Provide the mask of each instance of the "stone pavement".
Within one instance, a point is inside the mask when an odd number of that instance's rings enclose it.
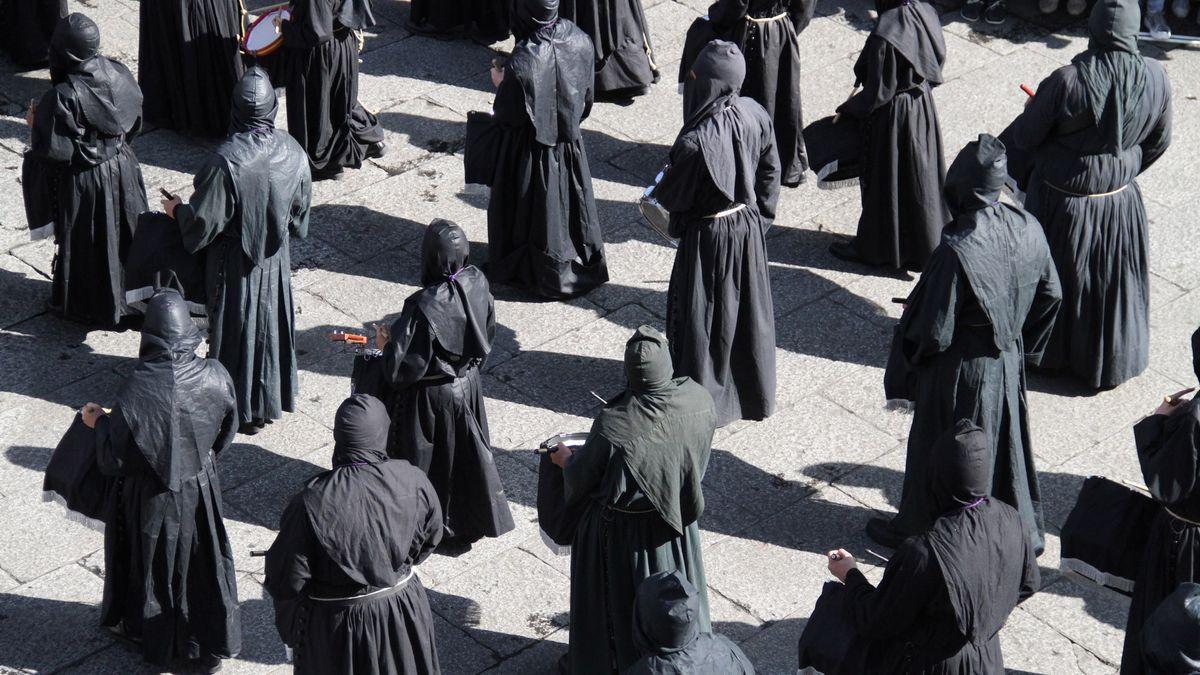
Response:
[[[828,243],[855,230],[857,191],[819,191],[809,185],[785,192],[769,241],[778,334],[779,411],[767,421],[721,429],[705,484],[708,507],[701,522],[714,626],[740,643],[763,673],[794,673],[796,641],[827,574],[822,552],[841,545],[870,561],[862,526],[873,513],[889,513],[898,499],[909,418],[883,409],[881,371],[898,307],[888,300],[911,289],[912,278],[867,275],[828,256]],[[622,388],[621,347],[637,324],[662,325],[672,252],[640,221],[633,202],[661,164],[681,120],[674,83],[684,32],[708,0],[646,0],[663,82],[629,106],[597,104],[585,128],[613,280],[585,297],[562,303],[531,302],[507,289],[497,289],[498,337],[484,382],[497,460],[519,526],[456,559],[434,555],[420,570],[435,609],[441,660],[446,673],[547,673],[567,642],[568,560],[550,555],[539,539],[535,512],[536,444],[553,432],[586,430],[597,409],[589,390],[608,396]],[[419,234],[434,216],[455,220],[469,232],[475,260],[486,260],[486,194],[463,186],[461,149],[466,112],[490,107],[489,50],[465,41],[446,42],[408,34],[406,1],[375,0],[380,24],[367,38],[360,95],[388,129],[389,155],[340,181],[316,186],[310,237],[292,244],[301,380],[300,409],[253,438],[242,437],[219,461],[242,601],[245,649],[227,672],[288,671],[262,583],[262,559],[248,553],[268,546],[286,498],[330,461],[332,412],[347,393],[352,356],[325,340],[332,328],[361,328],[396,313],[417,282]],[[0,672],[137,672],[140,661],[97,629],[103,570],[102,537],[40,501],[41,471],[76,408],[88,400],[109,401],[136,358],[138,335],[84,330],[45,313],[52,245],[27,242],[19,185],[24,104],[46,87],[47,72],[17,73],[0,64]],[[1051,531],[1042,564],[1045,588],[1015,612],[1001,635],[1008,666],[1017,672],[1112,672],[1119,661],[1127,603],[1057,576],[1057,535],[1084,476],[1094,473],[1140,480],[1129,427],[1165,393],[1194,384],[1187,338],[1200,321],[1200,237],[1186,208],[1200,171],[1195,144],[1200,137],[1200,54],[1145,48],[1165,63],[1175,87],[1175,146],[1141,181],[1151,219],[1152,360],[1149,372],[1115,390],[1090,396],[1063,382],[1034,378],[1029,396],[1036,453]],[[979,131],[999,132],[1024,103],[1018,83],[1034,84],[1087,45],[1081,22],[1019,21],[976,32],[945,7],[949,80],[936,91],[949,159]],[[872,21],[865,0],[826,1],[802,38],[805,114],[810,120],[829,113],[852,88],[852,65]],[[206,147],[160,129],[135,140],[153,204],[159,187],[185,194]],[[138,5],[135,0],[72,0],[72,10],[90,14],[103,28],[103,51],[136,69]]]

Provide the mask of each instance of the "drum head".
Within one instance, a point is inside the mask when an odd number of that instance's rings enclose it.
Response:
[[[670,213],[651,197],[642,197],[638,203],[639,209],[650,228],[670,243],[676,245],[674,238],[670,234],[669,228],[670,222]]]
[[[253,56],[265,56],[271,54],[281,46],[283,38],[276,21],[283,21],[289,19],[291,15],[289,7],[279,7],[267,11],[252,22],[246,31],[241,51]]]

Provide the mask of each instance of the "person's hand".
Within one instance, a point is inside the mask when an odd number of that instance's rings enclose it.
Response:
[[[1169,416],[1179,409],[1179,401],[1172,401],[1164,399],[1164,401],[1153,411],[1152,415],[1162,415]]]
[[[82,420],[88,428],[94,429],[99,418],[105,414],[103,408],[99,405],[92,402],[88,402],[81,411]]]
[[[855,558],[849,552],[844,549],[838,549],[828,552],[828,569],[838,580],[844,583],[850,570],[857,568]]]
[[[33,126],[34,121],[36,114],[36,102],[31,100],[26,112],[25,119],[27,125],[31,127]]]
[[[555,449],[550,455],[551,461],[561,469],[565,469],[573,455],[573,451],[567,446],[560,442],[556,445]]]
[[[175,196],[169,200],[164,198],[161,201],[162,208],[168,217],[175,219],[175,209],[182,204],[181,197]]]
[[[505,73],[503,69],[493,65],[490,71],[492,83],[497,88],[500,86],[505,76]]]
[[[391,338],[390,333],[390,328],[385,325],[374,323],[375,337],[375,344],[377,349],[382,350],[386,347]]]

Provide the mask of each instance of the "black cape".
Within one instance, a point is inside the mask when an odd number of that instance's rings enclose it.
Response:
[[[563,472],[567,508],[586,505],[572,544],[569,673],[608,673],[630,667],[641,655],[635,643],[632,621],[635,595],[639,584],[653,573],[679,570],[699,593],[698,623],[702,632],[710,632],[708,603],[697,521],[703,510],[702,480],[707,466],[716,421],[711,398],[704,388],[686,378],[672,379],[670,358],[664,336],[643,325],[627,343],[625,360],[630,389],[609,404],[595,421],[588,439]]]
[[[509,34],[509,15],[511,8],[511,0],[412,0],[408,23],[416,32],[439,34],[454,34],[465,32],[477,40],[489,42],[503,41]]]
[[[18,66],[30,68],[44,64],[47,60],[50,38],[58,21],[67,16],[67,0],[0,0],[0,17],[4,18],[0,25],[0,47]]]
[[[128,143],[140,129],[142,96],[136,82],[126,66],[96,54],[100,30],[82,14],[72,14],[58,24],[50,53],[53,87],[37,102],[30,149],[24,154],[22,185],[29,228],[34,238],[54,236],[56,244],[50,306],[68,318],[101,326],[113,326],[130,311],[124,297],[122,261],[133,236],[139,214],[148,209],[139,163]]]
[[[328,176],[344,168],[360,168],[370,145],[383,142],[383,129],[374,115],[358,102],[359,48],[358,35],[354,33],[374,25],[370,0],[294,0],[291,4],[291,19],[282,23],[283,46],[279,60],[281,84],[286,85],[287,99],[288,131],[307,152],[314,174]]]
[[[1097,33],[1093,31],[1093,46],[1072,64],[1056,70],[1038,86],[1036,96],[1012,124],[1012,137],[1019,148],[1034,157],[1024,206],[1042,223],[1063,284],[1064,306],[1040,365],[1048,370],[1068,372],[1093,388],[1111,388],[1141,373],[1147,367],[1149,354],[1149,273],[1147,217],[1136,177],[1159,160],[1171,141],[1171,88],[1161,63],[1145,59],[1141,95],[1123,105],[1119,148],[1114,147],[1116,137],[1107,119],[1098,125],[1094,111],[1094,94],[1081,69],[1083,62],[1109,50],[1095,43]],[[1109,0],[1097,4],[1094,13],[1137,14],[1137,5],[1123,0]],[[1138,30],[1135,18],[1126,30]]]
[[[670,152],[669,163],[653,195],[671,213],[670,233],[680,239],[668,289],[666,328],[677,375],[690,377],[707,388],[716,402],[719,426],[740,419],[762,420],[773,413],[776,387],[774,314],[765,237],[773,219],[780,190],[780,170],[770,118],[760,104],[737,95],[740,56],[735,45],[714,41],[700,56],[694,69],[702,76],[685,89],[685,125]]]
[[[405,461],[389,460],[384,452],[389,421],[383,404],[369,395],[355,395],[340,406],[335,423],[333,469],[310,479],[284,510],[278,536],[266,555],[264,585],[274,601],[276,627],[284,643],[294,650],[293,663],[296,674],[365,673],[424,675],[439,672],[433,617],[424,588],[414,568],[431,554],[442,535],[442,518],[435,492],[425,475]]]
[[[587,34],[595,46],[595,86],[597,97],[607,97],[639,94],[659,79],[659,73],[651,41],[649,28],[641,0],[562,0],[560,8],[562,16],[575,24]]]
[[[237,387],[239,415],[242,425],[254,420],[279,419],[284,411],[293,411],[298,390],[293,302],[290,284],[289,230],[303,238],[307,233],[312,181],[303,151],[286,133],[273,129],[276,101],[271,85],[262,69],[251,68],[234,91],[232,134],[215,151],[195,177],[191,202],[177,207],[175,214],[188,251],[206,250],[210,356],[219,359],[230,371]]]
[[[1031,541],[1041,552],[1044,527],[1025,396],[1025,361],[1036,362],[1048,339],[1061,299],[1059,283],[1042,230],[1030,214],[997,201],[1005,176],[1004,147],[996,138],[982,134],[959,154],[947,178],[946,195],[956,216],[942,235],[942,242],[912,293],[897,327],[884,376],[886,398],[914,403],[901,505],[892,525],[905,535],[923,532],[939,514],[926,487],[932,466],[930,455],[935,440],[962,418],[970,419],[987,433],[994,456],[995,477],[990,494],[1018,510]]]
[[[644,580],[638,588],[633,618],[634,640],[642,656],[632,667],[622,672],[626,675],[752,675],[756,672],[750,661],[738,646],[721,634],[701,633],[699,624],[700,602],[699,593],[679,571],[657,573]]]
[[[468,265],[468,240],[462,229],[446,220],[435,220],[426,231],[422,246],[422,282],[425,286],[406,300],[400,317],[391,328],[392,339],[385,348],[381,365],[389,394],[392,422],[388,448],[389,456],[409,461],[428,475],[438,494],[447,536],[462,544],[511,531],[515,526],[493,458],[479,370],[489,352],[495,331],[494,303],[486,277],[476,267]]]
[[[230,95],[244,71],[239,43],[242,33],[242,17],[240,0],[159,0],[139,4],[139,65],[138,80],[145,95],[145,119],[153,125],[203,137],[216,138],[226,136],[230,121]]]
[[[1183,583],[1157,607],[1147,621],[1142,639],[1142,655],[1148,668],[1157,673],[1191,673],[1200,672],[1200,585],[1193,583]]]
[[[863,87],[837,109],[841,115],[861,120],[866,138],[863,174],[859,182],[863,208],[853,246],[858,256],[867,263],[921,271],[939,240],[940,231],[949,218],[941,193],[945,170],[942,139],[932,89],[943,82],[941,70],[946,54],[939,17],[932,5],[916,0],[880,8],[881,14],[854,67],[857,84]]]
[[[214,458],[233,442],[237,423],[233,385],[226,370],[217,362],[197,357],[193,351],[202,339],[180,294],[170,289],[152,298],[146,311],[139,362],[118,395],[112,414],[100,418],[96,426],[96,461],[102,472],[118,478],[105,521],[105,579],[101,621],[103,626],[121,626],[126,634],[141,641],[142,655],[160,667],[204,656],[231,657],[241,650],[241,632],[233,555],[223,522],[220,482]]]
[[[570,22],[548,13],[547,25],[517,43],[494,101],[495,121],[502,129],[488,209],[489,277],[493,282],[509,283],[546,298],[562,298],[582,294],[608,281],[601,229],[580,124],[589,114],[593,98],[592,45],[587,36]]]

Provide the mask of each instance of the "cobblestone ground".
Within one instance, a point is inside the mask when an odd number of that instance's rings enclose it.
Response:
[[[909,417],[883,410],[881,371],[897,309],[888,299],[908,292],[914,279],[865,275],[827,255],[833,236],[852,233],[859,211],[856,191],[822,191],[808,186],[785,191],[769,241],[778,335],[779,410],[770,420],[721,429],[705,484],[708,507],[701,522],[715,628],[739,642],[763,673],[794,673],[796,641],[827,574],[821,552],[840,545],[863,554],[867,517],[892,511],[899,495]],[[660,165],[681,120],[674,83],[685,30],[708,0],[646,0],[663,82],[630,106],[598,104],[584,126],[613,280],[585,297],[562,303],[531,302],[497,288],[498,337],[484,383],[496,454],[518,529],[454,559],[435,555],[420,568],[435,612],[441,660],[446,673],[549,671],[567,642],[568,562],[543,548],[535,520],[535,444],[554,432],[585,430],[597,407],[588,390],[613,393],[622,387],[621,350],[630,331],[642,322],[662,326],[672,254],[639,220],[633,202]],[[310,238],[292,243],[301,382],[299,409],[254,438],[240,439],[220,460],[227,524],[237,558],[246,648],[227,672],[283,672],[288,669],[262,584],[262,559],[248,553],[269,546],[281,509],[303,479],[329,466],[332,414],[347,391],[351,357],[324,338],[330,328],[361,328],[396,313],[418,280],[419,232],[434,216],[456,220],[472,237],[474,260],[486,260],[486,194],[463,186],[461,148],[467,111],[490,108],[489,49],[464,41],[447,42],[412,35],[404,28],[408,4],[397,0],[375,0],[380,24],[366,39],[360,95],[387,128],[390,154],[337,182],[317,185]],[[136,358],[138,335],[84,330],[45,313],[52,246],[27,242],[19,184],[23,104],[46,88],[47,72],[16,73],[0,61],[0,498],[0,671],[137,672],[140,661],[97,629],[103,572],[102,538],[40,500],[41,473],[73,410],[88,400],[109,401]],[[1187,201],[1195,196],[1200,130],[1200,54],[1145,47],[1165,64],[1175,89],[1176,144],[1141,181],[1151,221],[1152,369],[1116,390],[1090,396],[1060,381],[1033,379],[1028,401],[1049,526],[1042,591],[1015,611],[1001,635],[1006,661],[1015,672],[1112,672],[1119,661],[1127,603],[1058,576],[1058,533],[1084,476],[1094,473],[1139,480],[1130,427],[1164,393],[1193,384],[1186,338],[1200,322],[1200,240]],[[1034,84],[1086,46],[1082,24],[1036,18],[976,32],[945,7],[949,81],[936,91],[949,159],[980,130],[998,133],[1024,102],[1018,83]],[[851,66],[871,23],[865,0],[827,1],[802,38],[805,114],[811,119],[830,113],[852,87]],[[207,148],[162,129],[144,134],[134,142],[152,198],[160,187],[185,194]],[[104,52],[137,69],[136,0],[72,0],[72,10],[90,14],[102,27]]]

